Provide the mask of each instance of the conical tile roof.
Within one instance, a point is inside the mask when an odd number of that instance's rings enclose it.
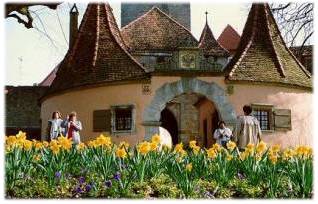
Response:
[[[171,17],[156,7],[154,7],[146,13],[122,28],[121,32],[124,39],[128,46],[130,51],[171,51],[175,50],[179,47],[198,47],[198,42],[188,29],[186,28]]]
[[[225,28],[220,35],[217,40],[220,45],[226,49],[232,54],[234,54],[239,44],[240,40],[240,36],[237,32],[232,26],[228,24]]]
[[[245,25],[239,46],[233,58],[225,68],[226,74],[226,79],[229,81],[277,84],[297,87],[302,88],[311,89],[312,85],[311,75],[300,63],[290,51],[284,42],[268,4],[260,3],[253,4],[249,13],[247,21]]]
[[[68,52],[66,56],[60,65],[55,79],[50,87],[48,94],[75,87],[105,83],[128,81],[134,81],[149,78],[143,67],[128,53],[116,22],[111,8],[108,3],[94,3],[88,5],[82,20],[77,37],[75,40],[74,45]]]
[[[206,23],[200,37],[199,44],[199,49],[200,47],[203,51],[204,55],[209,56],[215,56],[219,57],[222,56],[227,57],[230,55],[228,51],[219,44],[216,40],[207,22]]]

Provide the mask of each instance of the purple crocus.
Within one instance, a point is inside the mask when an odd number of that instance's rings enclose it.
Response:
[[[88,183],[85,187],[86,192],[89,192],[92,188],[93,187],[89,184]]]
[[[112,187],[112,183],[111,180],[107,180],[109,181],[105,181],[105,185],[107,188],[111,188]]]
[[[80,184],[83,184],[85,181],[85,177],[82,176],[78,179]]]
[[[55,178],[60,179],[61,175],[61,172],[59,171],[58,170],[55,174]]]
[[[120,180],[120,176],[121,176],[119,172],[116,172],[114,175],[114,179],[118,181]]]
[[[82,193],[83,191],[81,187],[79,186],[77,186],[76,191],[78,193]]]
[[[245,178],[244,174],[243,174],[239,172],[238,173],[237,175],[240,180],[246,179]]]

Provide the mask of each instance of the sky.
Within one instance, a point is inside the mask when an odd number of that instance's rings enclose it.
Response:
[[[27,29],[12,18],[5,19],[5,57],[6,61],[5,85],[32,85],[35,83],[40,83],[54,68],[64,57],[68,49],[69,27],[69,11],[72,4],[65,2],[58,6],[57,10],[51,10],[45,7],[37,6],[32,7],[35,28]],[[208,11],[208,22],[216,39],[224,29],[229,23],[240,35],[244,27],[250,5],[243,3],[234,4],[232,3],[214,3],[212,4],[191,2],[191,31],[198,40],[205,23],[205,11]],[[109,2],[112,8],[119,27],[120,27],[120,2]],[[87,5],[82,3],[77,5],[80,13],[79,20],[79,25]]]

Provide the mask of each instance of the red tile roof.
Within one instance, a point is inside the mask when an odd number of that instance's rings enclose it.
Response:
[[[45,78],[45,79],[42,80],[39,84],[39,86],[50,86],[55,78],[59,67],[59,63]]]
[[[206,23],[202,32],[201,35],[199,42],[199,49],[200,47],[203,51],[204,55],[209,56],[222,56],[227,57],[230,55],[228,51],[221,46],[216,40],[207,22]]]
[[[188,29],[187,29],[171,17],[166,14],[157,7],[154,7],[146,13],[122,28],[121,32],[124,39],[131,52],[138,51],[151,51],[155,50],[160,51],[170,51],[175,50],[179,47],[194,47],[198,46],[198,42]]]
[[[268,4],[258,3],[253,4],[249,13],[247,21],[245,25],[239,46],[233,58],[225,68],[226,74],[226,80],[234,82],[250,82],[276,84],[312,89],[312,82],[310,73],[305,69],[288,48],[284,42]]]
[[[141,79],[149,78],[144,69],[128,52],[125,45],[112,12],[112,8],[106,3],[94,4],[96,3],[87,6],[82,22],[80,26],[78,35],[73,45],[61,63],[58,71],[48,93],[56,92],[75,87],[90,85],[95,85],[101,83],[129,81],[137,81]]]
[[[237,32],[231,25],[227,25],[220,35],[217,40],[220,45],[226,49],[232,54],[234,54],[239,44],[240,40],[240,36]]]

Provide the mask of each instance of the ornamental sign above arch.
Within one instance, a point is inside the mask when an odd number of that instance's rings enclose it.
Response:
[[[218,85],[212,81],[211,83],[200,80],[196,78],[182,78],[181,80],[174,82],[165,84],[155,91],[155,95],[151,102],[144,111],[143,116],[143,124],[145,128],[145,139],[149,141],[153,134],[159,134],[160,118],[161,112],[165,107],[167,103],[177,96],[186,93],[197,93],[203,95],[214,103],[219,114],[221,120],[225,121],[228,125],[233,126],[236,120],[236,115],[233,106],[228,102],[225,91]]]

